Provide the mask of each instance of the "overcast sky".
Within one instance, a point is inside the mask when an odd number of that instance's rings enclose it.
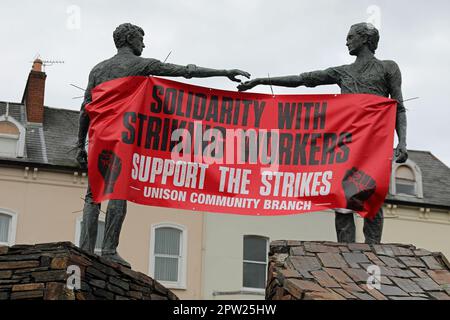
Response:
[[[414,1],[317,0],[313,1],[291,0],[266,1],[260,0],[207,0],[77,1],[1,0],[0,5],[1,21],[0,36],[2,40],[0,101],[20,102],[32,60],[39,54],[45,60],[64,60],[65,63],[46,67],[47,76],[45,106],[79,110],[81,99],[72,99],[84,93],[68,84],[86,87],[89,71],[95,64],[115,54],[112,32],[119,23],[128,22],[141,26],[146,32],[143,56],[163,60],[171,50],[168,62],[183,64],[194,63],[200,66],[219,68],[239,68],[250,72],[253,77],[261,77],[294,74],[352,62],[353,58],[348,55],[345,40],[349,27],[356,22],[371,21],[380,29],[381,39],[376,55],[380,59],[395,60],[400,66],[403,76],[403,98],[421,98],[406,103],[408,120],[408,148],[430,151],[450,166],[449,132],[450,120],[450,2],[446,0]],[[183,82],[235,91],[235,84],[225,78],[189,79],[178,78]],[[275,94],[288,93],[339,93],[338,86],[324,86],[315,88],[274,88]],[[270,87],[256,87],[253,92],[270,93]]]

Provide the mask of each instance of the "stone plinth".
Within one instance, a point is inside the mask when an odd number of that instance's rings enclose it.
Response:
[[[11,299],[78,300],[174,300],[178,299],[173,293],[156,281],[142,273],[134,271],[95,255],[89,254],[81,250],[70,242],[62,242],[33,245],[16,245],[12,247],[0,247],[0,300]]]
[[[441,254],[419,249],[411,245],[393,244],[370,245],[359,243],[350,243],[287,241],[272,241],[270,246],[268,278],[266,293],[266,300],[450,300],[450,262]]]

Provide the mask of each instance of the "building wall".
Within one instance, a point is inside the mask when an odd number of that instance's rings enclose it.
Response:
[[[268,237],[269,241],[278,240],[323,240],[335,241],[334,214],[331,210],[325,212],[273,217],[229,215],[209,213],[205,215],[205,237],[204,241],[206,245],[204,254],[203,293],[203,299],[264,299],[264,292],[253,292],[253,294],[235,294],[242,290],[243,276],[243,235],[255,235]]]
[[[6,209],[17,214],[17,225],[15,243],[20,244],[29,244],[62,241],[70,241],[75,243],[75,237],[77,221],[82,216],[83,200],[87,185],[87,177],[75,176],[69,173],[43,171],[39,171],[34,175],[32,169],[27,173],[24,169],[0,167],[0,209]],[[186,290],[173,290],[180,298],[199,299],[201,284],[201,261],[202,215],[194,212],[144,206],[129,203],[127,216],[123,226],[118,250],[123,258],[130,262],[134,270],[149,274],[150,246],[150,232],[152,224],[170,222],[185,226],[187,230],[187,265]],[[106,203],[101,209],[106,211]]]

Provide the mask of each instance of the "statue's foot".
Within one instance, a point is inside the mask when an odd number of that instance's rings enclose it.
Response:
[[[125,260],[117,253],[113,253],[115,254],[102,254],[102,257],[106,259],[119,264],[127,268],[130,268],[131,270],[131,265]]]

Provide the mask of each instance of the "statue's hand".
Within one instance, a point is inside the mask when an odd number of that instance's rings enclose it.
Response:
[[[77,150],[76,156],[76,160],[81,168],[84,169],[88,168],[87,167],[87,153],[84,147],[78,147]]]
[[[408,157],[408,153],[405,145],[399,143],[395,151],[395,162],[398,163],[404,163],[407,161]]]
[[[242,81],[239,79],[235,77],[237,76],[243,76],[249,79],[251,75],[247,72],[237,69],[233,69],[231,70],[227,70],[227,76],[230,80],[241,83]]]
[[[258,83],[256,79],[252,79],[254,80],[247,81],[238,85],[237,87],[239,91],[246,91],[258,85]]]

